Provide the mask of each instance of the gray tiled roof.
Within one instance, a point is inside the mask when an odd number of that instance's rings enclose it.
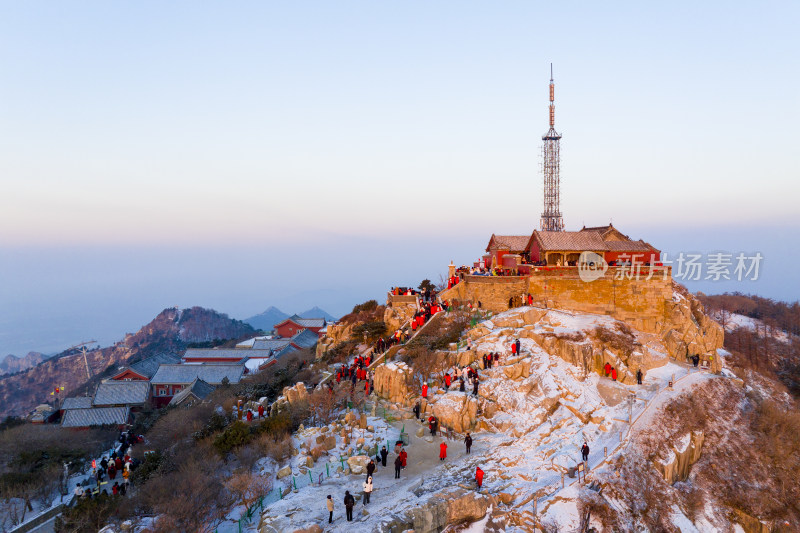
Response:
[[[629,240],[631,241],[606,241],[606,245],[609,251],[636,252],[648,252],[653,248],[642,240],[636,241]]]
[[[93,399],[87,396],[85,397],[76,397],[66,398],[63,402],[61,409],[63,410],[85,408],[91,408]]]
[[[283,348],[291,342],[290,340],[285,338],[275,339],[256,340],[253,345],[252,349],[255,350],[261,349],[264,350],[271,350],[277,351]]]
[[[183,356],[184,359],[193,358],[222,358],[229,359],[233,362],[238,361],[246,357],[268,357],[268,350],[261,350],[242,348],[235,348],[231,349],[187,349]]]
[[[243,364],[213,363],[207,364],[191,364],[161,365],[156,373],[150,381],[153,384],[188,384],[199,378],[208,383],[214,385],[218,385],[222,383],[223,378],[227,377],[230,383],[238,383],[241,379],[245,368]]]
[[[120,381],[109,380],[100,383],[95,394],[93,404],[94,406],[113,405],[142,405],[147,402],[149,396],[150,386],[149,382],[145,381]]]
[[[150,357],[129,365],[129,368],[135,372],[148,378],[151,378],[156,372],[161,364],[175,364],[180,362],[180,355],[169,353],[161,353]]]
[[[530,235],[516,236],[497,235],[493,234],[488,245],[486,250],[489,251],[492,246],[492,241],[494,241],[494,249],[507,249],[512,252],[517,251],[523,251],[527,250],[527,246],[530,239]]]
[[[277,359],[283,356],[298,350],[293,345],[289,344],[282,349],[278,351],[274,354],[275,359]]]
[[[287,321],[291,321],[305,328],[321,328],[325,326],[326,322],[324,318],[305,318],[298,316],[300,315],[295,314],[280,323],[281,324]]]
[[[191,395],[200,400],[205,399],[209,394],[215,390],[215,387],[207,383],[201,379],[197,378],[188,386],[175,395],[169,403],[169,405],[178,405],[184,401],[187,397]]]
[[[108,424],[120,425],[128,422],[130,411],[129,407],[98,407],[94,408],[72,409],[65,411],[62,421],[62,427],[73,427],[77,428]]]
[[[318,342],[319,338],[318,334],[313,331],[308,329],[304,329],[304,330],[298,333],[291,337],[291,342],[302,348],[311,348]]]
[[[538,240],[541,245],[542,250],[549,251],[604,251],[608,249],[607,244],[603,239],[599,233],[592,231],[542,231],[536,230],[532,236]]]

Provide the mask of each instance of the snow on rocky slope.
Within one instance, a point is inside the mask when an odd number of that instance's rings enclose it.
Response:
[[[575,530],[581,521],[578,500],[604,476],[614,475],[638,428],[658,425],[657,410],[682,393],[722,376],[670,358],[673,352],[659,335],[637,331],[609,316],[524,307],[493,316],[467,331],[473,349],[439,352],[442,367],[474,365],[480,373],[479,397],[458,390],[457,381],[448,392],[434,384],[426,401],[412,393],[412,368],[402,363],[382,365],[376,371],[376,392],[383,398],[373,402],[375,416],[358,417],[352,414],[326,428],[308,428],[299,434],[297,455],[289,466],[297,477],[313,465],[306,457],[313,443],[325,443],[328,455],[319,459],[332,475],[287,495],[264,510],[258,531],[400,531],[433,532],[461,523],[479,522],[477,531],[533,532],[535,524],[546,529]],[[653,465],[653,472],[670,481],[681,478],[702,453],[702,435],[687,434],[661,455],[660,466]],[[360,503],[363,459],[342,458],[388,440],[390,454],[387,468],[379,467],[375,475],[375,488],[370,505]],[[459,434],[455,440],[426,436],[420,423],[414,421],[409,409],[419,399],[426,417],[431,414]],[[393,478],[394,443],[402,429],[410,435],[409,465],[398,481]],[[358,500],[354,523],[344,521],[343,491],[350,490]],[[580,448],[585,441],[590,447],[587,482],[572,477],[581,461]],[[328,525],[324,499],[331,493],[336,507],[334,524]],[[500,352],[499,364],[484,370],[481,355],[490,352]],[[619,370],[619,382],[600,375],[606,361]],[[464,454],[463,434],[471,430],[475,443],[470,455]],[[449,442],[448,460],[438,461],[439,443]],[[477,466],[487,474],[479,491],[473,478]],[[519,338],[522,352],[512,357],[509,345]],[[692,523],[678,508],[673,523]],[[383,408],[394,416],[396,421],[382,419]],[[636,384],[636,371],[643,370],[643,384]]]

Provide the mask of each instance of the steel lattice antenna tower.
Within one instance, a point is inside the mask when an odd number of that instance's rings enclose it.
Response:
[[[540,229],[548,231],[563,231],[564,227],[563,219],[560,210],[560,143],[561,135],[554,129],[554,84],[551,64],[549,119],[549,131],[542,137],[543,143],[543,165],[544,187],[544,210],[541,217]]]

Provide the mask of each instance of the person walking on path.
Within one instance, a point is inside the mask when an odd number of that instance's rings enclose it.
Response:
[[[417,420],[419,420],[420,414],[421,409],[420,402],[416,402],[412,410]]]
[[[617,372],[616,368],[612,368],[611,373],[612,380],[615,381],[617,380]]]
[[[372,460],[371,459],[369,463],[368,463],[366,468],[367,472],[367,479],[371,478],[376,468],[376,463]]]
[[[345,495],[344,499],[344,503],[346,510],[346,517],[347,521],[353,521],[353,508],[355,504],[355,499],[348,490]]]
[[[582,447],[581,446],[581,451],[583,462],[587,462],[589,457],[590,449],[585,441]]]
[[[329,515],[329,522],[327,523],[332,523],[333,514],[334,508],[334,503],[332,499],[332,495],[328,495],[326,501],[327,511],[328,509]]]
[[[638,369],[637,372],[636,376],[637,378],[637,384],[641,385],[642,383],[642,373],[641,369]]]
[[[364,497],[363,501],[364,505],[369,504],[370,500],[371,493],[373,489],[373,480],[372,476],[369,476],[363,485]]]
[[[404,448],[402,448],[399,454],[399,457],[401,461],[401,466],[404,470],[405,469],[407,465],[407,457],[408,455]]]
[[[387,467],[387,463],[388,451],[385,446],[383,446],[380,452],[381,462],[383,467]]]
[[[398,456],[395,460],[395,479],[399,479],[400,477],[400,473],[402,466],[402,460],[400,456],[398,454]]]
[[[473,440],[469,432],[467,432],[464,440],[466,448],[466,453],[470,455],[470,452]]]
[[[482,482],[484,477],[484,473],[480,467],[477,467],[476,471],[475,478],[477,484],[477,488],[480,489],[482,486]]]
[[[605,376],[608,377],[611,372],[611,366],[609,362],[606,362],[604,366],[604,368]]]
[[[444,461],[446,459],[447,455],[447,446],[446,442],[443,441],[440,445],[440,453],[439,455],[440,461]]]

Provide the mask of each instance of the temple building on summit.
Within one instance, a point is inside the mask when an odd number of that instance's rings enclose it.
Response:
[[[493,234],[486,248],[487,254],[482,257],[483,266],[487,268],[496,268],[515,269],[524,264],[562,266],[576,266],[582,252],[593,252],[599,255],[609,264],[614,265],[632,261],[635,257],[639,263],[651,263],[660,261],[660,251],[650,244],[642,240],[634,240],[621,232],[611,224],[599,227],[584,227],[578,231],[550,231],[534,230],[531,235],[506,236]]]

